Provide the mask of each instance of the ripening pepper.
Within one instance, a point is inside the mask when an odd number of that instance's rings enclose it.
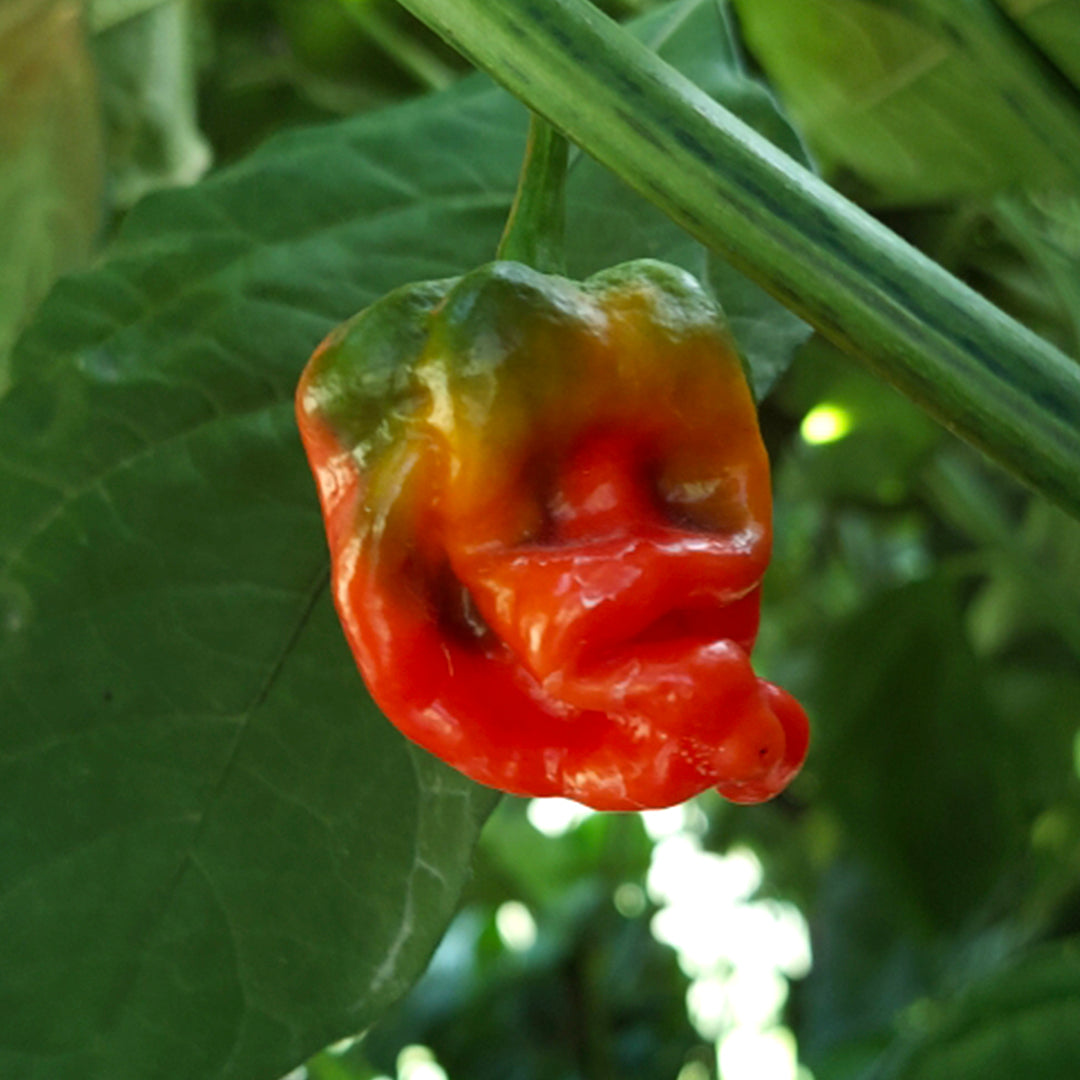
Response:
[[[608,270],[580,284],[501,260],[456,279],[405,286],[334,331],[311,358],[296,393],[300,431],[317,481],[332,558],[334,597],[346,635],[373,698],[401,732],[480,783],[521,795],[570,797],[600,810],[672,806],[712,786],[733,802],[760,802],[781,791],[801,766],[809,740],[805,713],[788,693],[754,675],[750,661],[771,540],[771,502],[768,463],[743,369],[717,308],[692,277],[669,265],[644,260]]]

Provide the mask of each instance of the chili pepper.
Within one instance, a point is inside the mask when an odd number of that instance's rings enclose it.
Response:
[[[407,286],[392,293],[331,334],[308,363],[296,395],[300,431],[317,480],[332,558],[334,597],[347,638],[374,700],[404,734],[480,783],[521,795],[570,797],[601,810],[672,806],[712,786],[735,802],[760,802],[782,790],[801,766],[809,742],[805,713],[788,693],[754,676],[749,657],[758,629],[761,581],[771,553],[771,501],[768,463],[741,363],[715,306],[691,276],[666,264],[642,260],[609,270],[579,284],[501,260],[458,279]]]

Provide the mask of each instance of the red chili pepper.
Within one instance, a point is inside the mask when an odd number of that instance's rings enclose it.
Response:
[[[502,261],[458,279],[400,289],[338,330],[319,348],[302,377],[297,399],[301,434],[318,482],[333,562],[334,595],[347,637],[374,700],[406,735],[479,782],[520,795],[570,797],[602,810],[671,806],[713,786],[733,802],[759,802],[781,791],[800,768],[809,742],[806,714],[788,693],[756,677],[750,663],[771,539],[769,470],[751,396],[737,356],[715,308],[692,277],[664,264],[640,261],[603,273],[581,285]]]

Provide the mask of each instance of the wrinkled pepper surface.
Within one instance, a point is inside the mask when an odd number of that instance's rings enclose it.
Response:
[[[482,784],[520,795],[568,797],[602,810],[672,806],[712,786],[737,803],[761,802],[782,790],[801,766],[809,742],[806,715],[791,695],[754,675],[750,660],[771,541],[770,470],[742,366],[715,305],[691,276],[668,265],[643,260],[606,271],[580,284],[511,262],[496,262],[457,279],[411,285],[395,291],[335,331],[312,357],[297,391],[299,427],[319,488],[332,559],[334,598],[349,643],[375,702],[405,735]]]

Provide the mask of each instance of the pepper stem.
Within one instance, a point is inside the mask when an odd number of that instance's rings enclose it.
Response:
[[[532,113],[523,163],[513,204],[497,250],[497,259],[522,262],[544,273],[563,273],[565,269],[565,187],[568,153],[568,141],[537,114]]]

